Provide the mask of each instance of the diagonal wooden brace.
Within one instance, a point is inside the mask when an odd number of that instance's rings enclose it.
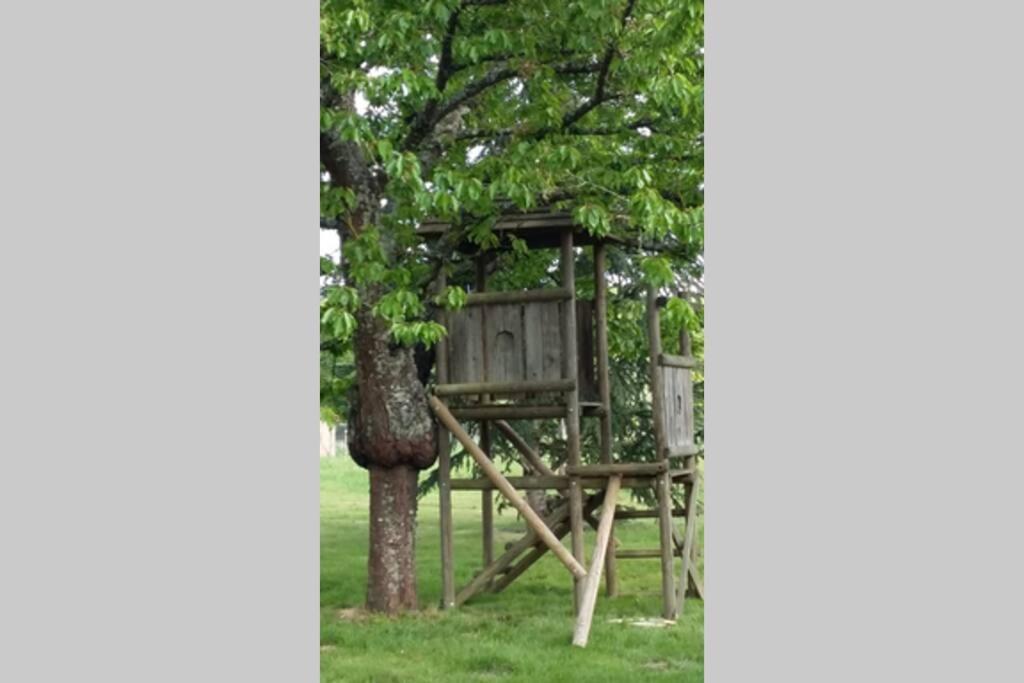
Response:
[[[685,508],[687,513],[686,518],[683,543],[680,553],[682,564],[679,581],[677,585],[677,613],[681,614],[684,607],[688,584],[692,572],[695,586],[699,586],[701,595],[703,594],[703,588],[696,576],[693,567],[693,549],[696,538],[697,506],[697,493],[700,482],[699,476],[695,475],[693,481],[687,485]]]
[[[435,396],[429,396],[429,403],[433,411],[444,426],[462,445],[477,463],[481,471],[523,517],[529,527],[537,534],[539,538],[570,571],[576,577],[580,579],[587,577],[587,571],[563,545],[526,501],[522,499],[501,472],[473,440],[444,404]]]
[[[512,427],[506,420],[496,420],[494,423],[497,428],[516,449],[521,454],[524,464],[528,465],[538,474],[550,476],[555,476],[555,474],[542,460],[536,450],[530,447],[527,443]]]

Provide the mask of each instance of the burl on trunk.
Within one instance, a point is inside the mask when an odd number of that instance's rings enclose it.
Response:
[[[350,406],[348,444],[352,459],[370,472],[370,504],[367,606],[370,610],[391,613],[417,608],[415,557],[415,531],[418,471],[430,467],[436,459],[436,442],[433,422],[426,399],[426,391],[417,371],[412,349],[392,343],[387,324],[365,310],[358,318],[355,346],[357,382]]]

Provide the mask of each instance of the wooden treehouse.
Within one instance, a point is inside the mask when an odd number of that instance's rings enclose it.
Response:
[[[484,254],[477,254],[477,282],[463,309],[443,315],[450,335],[437,346],[437,382],[429,402],[441,425],[439,471],[443,608],[456,608],[482,591],[501,592],[546,553],[551,551],[573,576],[577,622],[572,643],[586,646],[603,571],[608,595],[617,594],[616,560],[649,558],[661,561],[663,618],[676,619],[687,595],[703,598],[701,581],[695,566],[698,474],[694,427],[690,345],[684,334],[678,355],[663,353],[656,291],[648,291],[647,308],[652,410],[656,453],[650,462],[615,462],[607,334],[606,241],[593,238],[564,214],[536,213],[504,217],[494,228],[499,235],[512,234],[536,248],[560,248],[561,288],[518,291],[488,291]],[[452,490],[482,490],[484,566],[468,584],[457,591],[453,579]],[[556,470],[506,420],[553,420],[564,420],[565,464]],[[524,517],[528,532],[494,557],[493,490],[497,490]],[[658,518],[661,546],[655,549],[617,549],[614,540],[615,519]],[[574,246],[592,247],[596,290],[593,301],[576,299]],[[507,476],[490,457],[492,439],[500,433],[519,453],[526,476]],[[452,479],[449,435],[458,440],[477,464],[480,478]],[[583,464],[580,433],[582,419],[599,420],[599,464]],[[621,489],[653,488],[658,504],[652,510],[624,510],[617,505]],[[542,517],[517,491],[553,490],[560,494],[559,502]],[[426,238],[441,237],[449,226],[428,221],[419,230]],[[587,524],[598,531],[589,563],[585,555],[584,532]],[[479,441],[473,439],[462,424],[467,421],[479,421]],[[683,508],[673,506],[673,487],[682,487]],[[683,519],[682,530],[676,527],[675,518]],[[568,534],[569,549],[561,541]]]

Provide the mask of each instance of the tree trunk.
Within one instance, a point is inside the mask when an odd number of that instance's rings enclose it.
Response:
[[[372,315],[372,297],[367,297],[365,306],[357,314],[358,325],[354,342],[357,381],[350,402],[348,440],[349,452],[355,462],[370,471],[370,542],[367,591],[367,609],[388,613],[395,613],[416,608],[415,531],[418,471],[430,467],[437,458],[434,424],[427,401],[426,391],[419,377],[412,349],[393,343],[388,324]]]
[[[369,536],[370,544],[368,568],[367,606],[370,610],[392,614],[417,608],[415,557],[415,528],[417,505],[417,470],[405,464],[388,468],[370,465],[370,509]]]

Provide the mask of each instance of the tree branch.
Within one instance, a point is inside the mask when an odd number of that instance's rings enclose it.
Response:
[[[437,75],[435,83],[438,92],[443,93],[450,78],[454,72],[453,65],[453,41],[458,28],[459,17],[463,7],[461,6],[451,12],[442,42]]]
[[[617,40],[613,39],[609,44],[601,61],[595,91],[591,99],[583,104],[574,111],[567,114],[563,120],[563,129],[568,128],[584,117],[588,113],[602,103],[615,97],[606,94],[606,88],[611,65],[617,52]],[[635,6],[636,0],[628,0],[620,21],[620,27],[624,28]]]

